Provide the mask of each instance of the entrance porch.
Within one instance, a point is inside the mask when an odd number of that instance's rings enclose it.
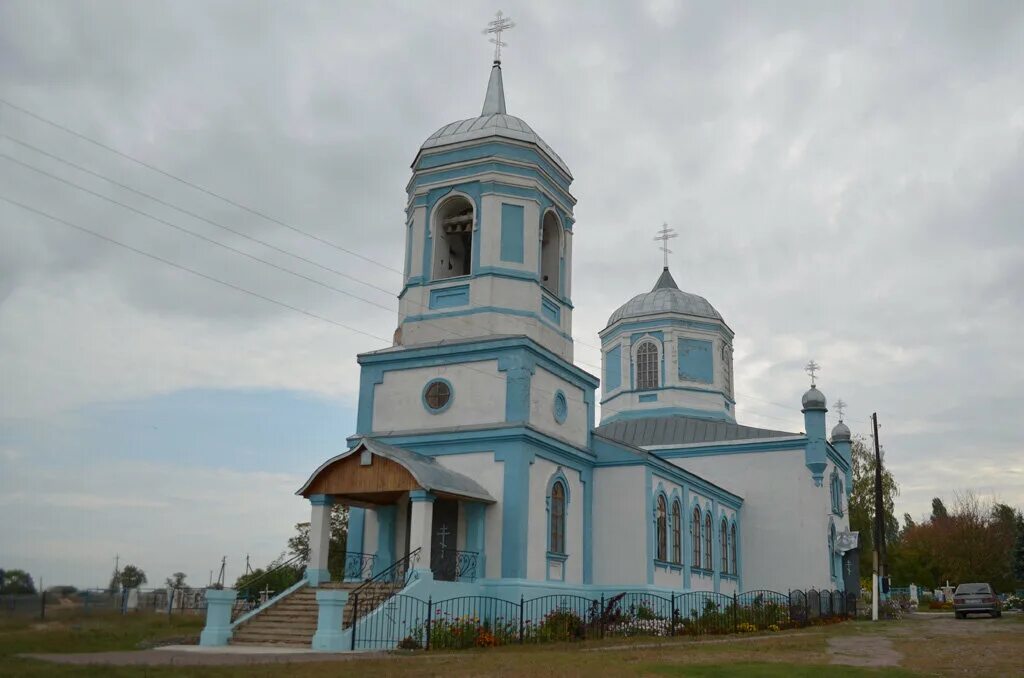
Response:
[[[311,505],[310,554],[306,577],[311,586],[319,586],[332,580],[359,581],[385,576],[392,570],[412,571],[416,577],[450,581],[470,581],[484,576],[486,559],[484,551],[484,520],[487,506],[496,502],[491,495],[473,479],[445,467],[432,458],[369,438],[362,438],[352,449],[327,461],[317,469],[297,493],[309,499]],[[335,504],[349,507],[348,539],[343,571],[330,572],[328,565],[331,509]]]

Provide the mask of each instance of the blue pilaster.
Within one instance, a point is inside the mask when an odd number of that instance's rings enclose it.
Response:
[[[358,507],[350,507],[349,514],[348,531],[346,545],[346,556],[359,557],[352,554],[359,554],[363,552],[365,517],[365,509]],[[346,577],[346,580],[355,581],[359,579],[350,579]]]
[[[485,519],[486,505],[476,502],[468,502],[463,505],[466,519],[466,550],[478,553],[476,578],[482,578],[486,577],[485,526]]]
[[[712,519],[713,555],[712,553],[713,579],[713,589],[715,593],[720,593],[721,573],[721,517],[719,516],[718,503],[716,499],[712,498],[712,507],[711,511]]]
[[[495,460],[503,462],[502,542],[502,560],[501,577],[506,578],[527,578],[528,525],[530,508],[529,497],[529,479],[530,467],[535,456],[533,451],[526,448],[495,453]]]
[[[517,353],[499,358],[498,369],[506,373],[506,410],[505,414],[507,422],[529,422],[530,410],[530,395],[532,376],[535,370],[535,362],[524,352]]]
[[[391,567],[395,560],[394,550],[397,509],[395,505],[377,507],[376,512],[378,523],[378,544],[376,556],[375,569],[379,572]]]

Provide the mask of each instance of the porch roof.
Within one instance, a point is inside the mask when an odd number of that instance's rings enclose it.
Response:
[[[362,437],[347,451],[329,459],[317,468],[296,494],[306,496],[310,487],[316,479],[330,467],[339,462],[361,453],[364,449],[369,451],[374,455],[391,461],[399,465],[407,471],[419,488],[430,492],[467,498],[487,503],[497,502],[481,485],[471,478],[448,468],[437,462],[433,457],[425,456],[407,449],[387,444],[370,437]]]

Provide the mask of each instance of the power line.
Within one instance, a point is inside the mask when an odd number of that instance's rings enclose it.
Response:
[[[0,199],[20,208],[44,217],[53,221],[89,234],[97,238],[194,275],[296,312],[315,319],[323,321],[350,331],[389,343],[387,339],[306,310],[272,298],[215,277],[129,245],[120,241],[20,202],[1,194]]]
[[[376,260],[343,247],[292,225],[155,166],[0,97],[0,102],[38,121],[65,132],[182,184],[223,201],[232,206],[243,210],[381,267],[403,275],[402,272]],[[174,204],[129,186],[25,142],[5,134],[3,137],[52,159],[185,214],[282,253],[390,295],[392,292],[339,271],[221,224]],[[301,278],[318,285],[391,312],[395,310],[310,277],[264,260],[154,216],[6,155],[0,154],[5,159],[151,219],[274,268]],[[751,398],[790,411],[789,406],[752,395],[736,391],[741,398]],[[573,336],[573,342],[596,350],[603,355],[603,348]],[[470,338],[451,329],[421,320],[449,334],[463,338]],[[786,422],[791,420],[775,416],[750,412],[755,416]],[[600,371],[602,366],[580,360],[579,363]],[[466,319],[469,324],[475,324],[472,319]],[[602,406],[602,412],[609,408]]]
[[[202,221],[286,255],[297,259],[360,284],[385,293],[394,297],[394,291],[373,284],[334,268],[320,263],[237,230],[143,191],[115,180],[107,176],[89,169],[24,141],[6,134],[0,134],[0,137],[89,175],[100,179],[120,188],[141,196],[191,217]]]
[[[147,162],[137,158],[23,107],[17,105],[0,97],[0,102],[9,107],[40,122],[61,130],[78,138],[171,179],[261,218],[289,229],[311,239],[400,275],[405,275],[402,271],[381,263],[338,244],[238,202],[186,179],[180,177]]]

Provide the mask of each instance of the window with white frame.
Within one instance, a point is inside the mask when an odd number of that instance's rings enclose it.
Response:
[[[701,565],[701,530],[702,518],[700,508],[695,506],[693,510],[690,529],[691,534],[692,558],[692,567],[699,568]]]
[[[671,562],[675,564],[681,564],[682,560],[681,551],[682,553],[681,536],[681,505],[678,499],[673,501],[671,514],[672,530],[672,557]]]
[[[565,500],[566,496],[564,484],[560,479],[553,483],[551,490],[550,503],[549,548],[550,552],[557,554],[565,554]]]
[[[659,360],[657,344],[651,340],[645,340],[639,346],[636,356],[636,388],[640,390],[657,389],[659,385]]]
[[[663,561],[667,560],[667,509],[665,497],[660,494],[657,499],[657,540],[656,559]]]
[[[720,545],[721,573],[726,574],[730,572],[729,565],[728,536],[728,524],[726,518],[723,516],[720,527]]]

